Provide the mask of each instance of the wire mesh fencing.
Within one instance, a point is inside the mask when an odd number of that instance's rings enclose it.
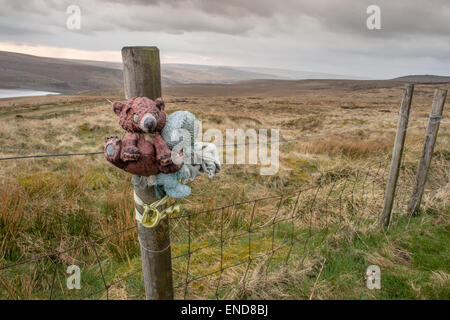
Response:
[[[323,174],[317,181],[316,185],[283,195],[254,199],[217,208],[190,213],[170,218],[173,261],[173,270],[176,296],[180,298],[244,298],[247,293],[247,286],[255,279],[263,276],[270,272],[284,267],[292,260],[301,261],[318,250],[329,234],[337,232],[344,227],[364,225],[371,226],[378,216],[382,205],[382,197],[386,173],[385,160],[368,165],[364,170],[338,172]]]
[[[354,233],[376,227],[377,220],[382,209],[385,183],[389,169],[389,158],[369,163],[359,170],[346,169],[322,173],[313,185],[294,191],[208,209],[205,198],[205,209],[185,209],[178,216],[169,216],[173,280],[176,299],[221,299],[244,298],[251,294],[252,287],[257,280],[267,276],[272,272],[286,268],[293,262],[300,263],[315,256],[322,246],[339,232]],[[140,299],[144,297],[136,225],[74,247],[56,250],[47,254],[34,257],[0,267],[0,297],[8,299]],[[414,179],[414,169],[402,163],[394,207],[393,224],[397,217],[404,213]],[[440,170],[431,170],[426,196],[432,199],[434,191],[440,188],[443,175],[448,177],[448,166],[439,166]],[[81,289],[68,289],[71,275],[67,270],[67,266],[76,265],[81,273]],[[125,250],[129,251],[119,263],[107,253],[115,250],[120,254]]]

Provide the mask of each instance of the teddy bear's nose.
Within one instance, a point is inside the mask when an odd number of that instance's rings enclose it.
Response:
[[[152,132],[155,129],[156,125],[156,119],[154,117],[150,116],[147,117],[146,116],[143,122],[143,125],[145,129],[144,131],[148,132]]]

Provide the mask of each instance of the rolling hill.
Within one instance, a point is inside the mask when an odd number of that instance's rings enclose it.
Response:
[[[60,59],[48,58],[34,56],[9,52],[0,52],[0,88],[21,88],[60,92],[67,93],[91,89],[117,88],[122,86],[122,73],[120,70],[98,66],[76,63]]]
[[[0,51],[0,88],[17,88],[53,91],[65,93],[72,93],[85,90],[118,88],[122,87],[122,64],[117,62],[49,58],[17,53]],[[280,80],[319,79],[352,79],[352,77],[328,74],[268,68],[219,66],[184,64],[162,64],[162,86],[189,84],[230,84],[245,80],[263,79]]]
[[[122,88],[122,64],[117,62],[48,58],[16,53],[0,51],[0,88],[7,89],[30,89],[68,93],[72,93],[89,90]],[[204,65],[185,64],[161,64],[163,86],[176,86],[188,84],[201,86],[214,84],[219,85],[233,85],[232,88],[239,91],[239,87],[254,86],[263,91],[273,86],[284,92],[287,80],[312,80],[307,86],[319,87],[332,84],[327,82],[333,80],[343,80],[341,84],[353,90],[361,87],[374,86],[391,86],[392,82],[441,83],[450,82],[450,77],[429,75],[412,75],[389,80],[381,80],[377,81],[367,78],[358,78],[342,75],[272,68],[250,67],[239,67]],[[320,79],[325,81],[313,82]],[[336,86],[336,81],[331,83]]]

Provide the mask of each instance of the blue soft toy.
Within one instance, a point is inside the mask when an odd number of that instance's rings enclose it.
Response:
[[[160,199],[166,194],[173,198],[183,198],[189,196],[191,192],[191,188],[185,184],[181,183],[181,182],[186,180],[186,178],[189,174],[189,170],[187,166],[183,165],[180,170],[172,174],[158,174],[156,177],[155,191],[155,195]]]
[[[165,125],[161,133],[161,135],[171,150],[175,147],[180,145],[181,142],[188,143],[191,151],[191,157],[194,153],[194,144],[199,128],[198,122],[195,116],[191,113],[187,111],[176,111],[167,117]],[[180,170],[172,174],[160,174],[156,175],[155,193],[158,198],[162,198],[166,194],[173,198],[182,198],[187,197],[191,192],[191,188],[185,184],[191,181],[196,177],[192,177],[191,172],[187,164],[183,164]],[[191,141],[182,141],[188,134]],[[186,131],[179,130],[181,129]]]
[[[163,139],[167,144],[171,150],[177,145],[181,142],[189,143],[191,148],[191,152],[193,152],[194,143],[198,133],[199,129],[199,122],[193,114],[187,111],[176,111],[167,117],[165,125],[161,132],[161,135]],[[179,129],[185,130],[185,133],[190,135],[190,141],[183,141],[183,132]]]
[[[160,134],[171,150],[175,149],[175,154],[180,151],[178,148],[182,147],[183,153],[183,159],[186,160],[186,156],[190,155],[190,161],[185,161],[180,170],[171,174],[167,174],[161,173],[156,176],[155,187],[155,193],[158,198],[162,198],[166,194],[173,198],[182,198],[186,197],[191,193],[191,189],[187,184],[191,182],[197,177],[205,173],[211,178],[220,171],[221,166],[217,149],[213,143],[195,142],[199,129],[199,122],[193,114],[187,111],[177,111],[168,116],[164,128]]]

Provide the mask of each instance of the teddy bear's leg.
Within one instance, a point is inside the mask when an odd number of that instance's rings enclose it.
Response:
[[[181,166],[174,164],[171,158],[171,151],[166,143],[161,136],[158,134],[153,137],[156,155],[156,158],[159,170],[164,173],[173,173],[179,170]]]
[[[158,186],[162,186],[162,188],[166,194],[173,198],[182,198],[186,197],[192,192],[190,187],[179,182],[178,180],[180,177],[178,173],[168,174],[161,173],[157,175],[156,181]]]
[[[133,161],[137,161],[139,158],[141,154],[137,146],[137,143],[139,136],[138,134],[127,134],[124,139],[122,145],[121,157],[124,162]]]
[[[165,187],[164,189],[169,196],[173,198],[184,198],[190,195],[191,191],[191,188],[188,186],[181,183],[179,183],[173,188],[169,188]]]
[[[122,141],[116,136],[114,137],[110,137],[106,138],[106,143],[105,147],[104,152],[106,159],[114,165],[122,169],[124,168],[125,164],[122,160],[121,157],[122,145]]]

